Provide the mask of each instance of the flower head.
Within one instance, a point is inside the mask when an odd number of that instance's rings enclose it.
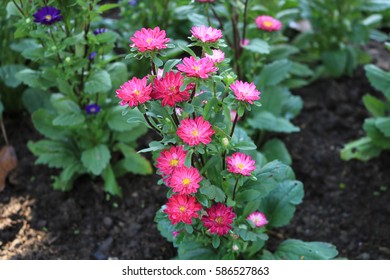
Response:
[[[203,116],[199,116],[194,119],[186,119],[182,120],[179,126],[177,131],[177,135],[183,140],[183,142],[191,146],[200,145],[198,144],[202,143],[206,145],[211,142],[211,137],[215,132],[212,127],[208,121],[204,120]]]
[[[88,115],[97,114],[101,109],[101,107],[99,105],[95,104],[90,104],[85,107],[86,112]]]
[[[172,175],[169,181],[169,186],[173,188],[173,191],[178,193],[181,194],[187,194],[196,193],[199,187],[199,183],[202,179],[199,172],[196,168],[192,167],[189,168],[184,166],[183,167],[179,167],[174,170]]]
[[[198,60],[194,57],[191,56],[190,58],[184,58],[183,60],[183,64],[179,64],[177,67],[180,71],[186,73],[188,77],[196,77],[200,78],[207,79],[211,73],[216,72],[218,69],[210,59],[206,57]]]
[[[264,15],[256,17],[255,22],[258,28],[262,30],[269,31],[269,32],[276,31],[280,30],[282,27],[282,23],[278,20],[270,16]]]
[[[167,105],[173,107],[178,102],[182,102],[188,100],[190,97],[187,87],[184,91],[180,91],[180,87],[184,84],[184,78],[180,72],[175,73],[171,71],[171,72],[166,73],[164,77],[155,80],[153,90],[153,97],[158,99],[162,99],[162,107]]]
[[[138,2],[137,0],[130,0],[132,1],[128,1],[128,4],[132,6],[136,6]]]
[[[95,56],[96,58],[97,52],[95,51],[93,52],[91,52],[89,56],[89,60],[94,60]]]
[[[243,39],[241,39],[240,44],[241,46],[245,46],[249,45],[250,41],[249,39],[245,38]]]
[[[219,63],[221,63],[225,58],[225,53],[223,51],[216,49],[214,49],[212,55],[206,54],[205,56],[211,60],[214,64]]]
[[[207,214],[201,218],[204,225],[208,229],[211,234],[217,234],[220,236],[227,234],[230,229],[233,227],[231,226],[236,215],[233,211],[233,207],[227,207],[225,204],[219,203],[213,205],[208,209],[206,210]]]
[[[137,47],[140,52],[153,51],[154,51],[167,48],[167,47],[166,43],[170,41],[170,39],[166,38],[166,34],[165,30],[160,30],[160,27],[156,27],[153,29],[147,28],[149,29],[143,28],[135,32],[133,37],[129,39],[134,43],[129,46],[132,47]]]
[[[116,92],[118,98],[122,100],[120,104],[123,106],[127,104],[131,107],[134,107],[147,101],[151,99],[150,95],[152,90],[151,84],[147,85],[147,78],[145,77],[141,79],[134,77],[129,81],[125,82]]]
[[[156,166],[163,175],[172,175],[173,172],[176,168],[183,167],[187,153],[183,148],[182,146],[173,146],[167,150],[162,151],[159,156],[156,160],[157,163]]]
[[[231,157],[227,157],[226,160],[228,171],[229,172],[246,176],[250,176],[252,171],[256,170],[255,161],[248,155],[244,154],[240,152],[235,152]]]
[[[235,95],[237,100],[244,101],[249,102],[247,103],[253,104],[253,101],[259,100],[260,98],[260,94],[261,94],[256,88],[256,87],[253,82],[251,83],[244,82],[240,81],[237,80],[236,82],[230,85],[230,87],[233,91]]]
[[[204,26],[196,26],[192,27],[191,32],[194,37],[201,41],[205,43],[212,43],[218,41],[223,36],[221,30],[210,27],[207,27],[203,25]]]
[[[172,224],[176,224],[182,222],[188,224],[192,224],[192,218],[198,218],[198,211],[202,209],[202,207],[200,203],[196,201],[196,197],[178,194],[176,196],[174,193],[168,200],[166,207],[163,211],[167,214]]]
[[[94,30],[93,33],[95,35],[101,34],[107,32],[107,29],[105,28],[98,28]]]
[[[247,216],[247,220],[251,221],[256,227],[261,227],[267,224],[268,224],[268,222],[265,215],[266,214],[256,211]]]
[[[54,23],[62,20],[62,17],[59,10],[52,6],[46,6],[37,10],[37,12],[33,14],[34,20],[34,22],[46,25],[50,25],[54,24]]]

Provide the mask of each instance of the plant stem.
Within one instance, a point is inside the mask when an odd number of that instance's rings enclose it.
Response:
[[[146,113],[143,114],[143,115],[145,119],[149,126],[155,130],[156,132],[162,136],[161,130],[159,129],[154,125],[152,123]]]
[[[245,3],[244,12],[243,29],[242,34],[242,38],[240,39],[245,40],[247,24],[247,16],[248,4],[249,0],[246,0]],[[242,46],[241,45],[240,43],[240,52],[240,56],[243,50]]]
[[[237,121],[238,121],[238,112],[237,112],[234,119],[232,129],[230,135],[231,138],[233,136]]]
[[[178,126],[179,126],[180,121],[179,121],[176,111],[176,105],[173,109],[173,113],[172,116],[174,121],[177,127]]]
[[[235,194],[237,189],[239,178],[238,176],[237,176],[235,184],[233,190],[232,197],[233,202],[235,198]]]
[[[3,118],[0,118],[0,123],[2,132],[6,145],[9,145],[9,143],[5,127],[3,122]]]
[[[212,10],[213,14],[218,21],[220,25],[221,30],[224,31],[223,25],[223,21],[222,20],[218,15],[214,9],[215,8],[211,7],[211,12]],[[226,41],[230,47],[234,47],[233,46],[229,38],[227,37],[226,36]]]
[[[25,15],[22,8],[17,4],[15,0],[13,0],[13,2],[16,7],[21,14],[25,17]]]

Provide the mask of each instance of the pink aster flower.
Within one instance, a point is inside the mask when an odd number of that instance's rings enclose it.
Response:
[[[233,227],[231,226],[236,215],[233,211],[233,207],[227,207],[225,204],[219,203],[213,205],[208,209],[206,210],[207,214],[202,217],[202,221],[204,225],[208,229],[211,234],[217,234],[220,236],[227,234],[230,229]]]
[[[235,152],[231,157],[227,157],[226,160],[228,171],[229,172],[246,176],[250,176],[252,171],[256,170],[255,161],[248,155],[244,154],[240,152]]]
[[[244,101],[248,102],[249,104],[253,104],[253,101],[261,99],[260,98],[260,96],[261,92],[259,92],[253,82],[251,83],[244,82],[240,81],[237,80],[236,82],[230,85],[230,87],[233,91],[235,95],[237,100]]]
[[[220,63],[225,59],[225,53],[223,51],[216,49],[215,50],[214,48],[212,56],[206,53],[206,55],[205,56],[215,63],[213,64]]]
[[[179,126],[177,131],[177,135],[183,140],[183,142],[191,146],[200,145],[198,144],[202,143],[206,145],[211,142],[211,137],[215,132],[212,127],[208,121],[204,120],[203,116],[199,116],[194,119],[186,119],[182,120]]]
[[[182,222],[188,224],[192,224],[192,218],[198,218],[198,211],[202,209],[202,207],[200,203],[196,201],[196,197],[178,194],[176,195],[172,195],[168,200],[166,207],[163,211],[167,214],[172,224],[176,224]]]
[[[194,57],[191,56],[190,58],[184,58],[183,60],[183,64],[179,64],[177,67],[180,71],[186,73],[188,77],[196,77],[200,78],[207,79],[211,73],[216,72],[218,69],[210,59],[206,57],[198,60]]]
[[[150,93],[151,95],[152,88],[151,84],[147,85],[147,78],[145,77],[141,79],[134,77],[129,81],[125,82],[120,88],[121,89],[116,90],[117,97],[121,99],[121,105],[123,106],[127,104],[131,107],[134,107],[147,101],[151,99]]]
[[[247,220],[251,221],[256,227],[261,227],[267,224],[268,224],[268,222],[265,215],[266,214],[256,211],[247,216]]]
[[[269,32],[276,31],[280,30],[282,27],[282,23],[278,20],[270,16],[264,15],[256,17],[255,22],[258,28],[262,30],[269,31]]]
[[[154,89],[153,97],[158,99],[162,99],[162,107],[167,105],[173,107],[178,102],[186,101],[190,98],[190,94],[187,87],[184,91],[180,91],[180,87],[184,84],[184,78],[180,72],[175,73],[171,71],[165,74],[165,76],[160,79],[155,80],[153,89]]]
[[[192,27],[191,32],[194,37],[205,43],[212,43],[218,41],[223,36],[221,30],[210,27],[207,27],[203,25],[201,26],[196,26]]]
[[[189,168],[185,166],[181,167],[179,167],[174,170],[172,175],[169,181],[169,186],[173,188],[173,191],[178,193],[181,194],[187,195],[188,194],[196,193],[199,187],[199,183],[202,179],[202,178],[199,172],[196,168],[192,167]]]
[[[143,28],[135,32],[134,35],[129,39],[134,43],[129,46],[132,47],[137,47],[140,52],[153,51],[154,51],[167,48],[166,43],[170,41],[170,39],[166,38],[166,34],[165,30],[160,30],[160,27],[156,27],[153,29],[147,28],[149,29]]]
[[[175,169],[184,166],[184,164],[187,153],[183,148],[182,146],[173,146],[168,149],[161,152],[159,157],[156,160],[157,163],[156,166],[160,172],[164,175],[171,175]]]

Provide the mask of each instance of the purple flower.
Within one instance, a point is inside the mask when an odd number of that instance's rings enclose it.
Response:
[[[101,34],[107,32],[107,29],[105,28],[98,28],[94,30],[93,33],[95,35]]]
[[[46,6],[37,10],[37,11],[34,15],[33,13],[34,21],[34,22],[46,25],[50,25],[54,24],[54,23],[62,20],[62,17],[59,10],[54,7],[50,6]]]
[[[136,0],[132,0],[127,3],[132,6],[136,6],[138,1]]]
[[[101,107],[99,105],[95,104],[90,104],[85,107],[85,109],[87,114],[90,115],[94,114],[94,115],[98,113],[101,109]]]
[[[94,60],[94,59],[97,54],[97,52],[93,51],[95,52],[92,52],[89,56],[89,60]]]

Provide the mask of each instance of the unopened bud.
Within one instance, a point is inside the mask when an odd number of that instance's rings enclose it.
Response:
[[[57,49],[56,46],[52,46],[51,49],[53,51],[55,51]]]
[[[32,21],[30,20],[32,19],[28,18],[24,21],[28,24]]]
[[[222,140],[222,143],[224,147],[228,147],[229,143],[229,142],[228,138],[224,137]]]
[[[239,249],[240,249],[238,245],[234,244],[233,243],[232,250],[235,251],[239,251]]]
[[[65,60],[66,63],[70,63],[71,62],[71,58],[70,57],[66,57]]]

